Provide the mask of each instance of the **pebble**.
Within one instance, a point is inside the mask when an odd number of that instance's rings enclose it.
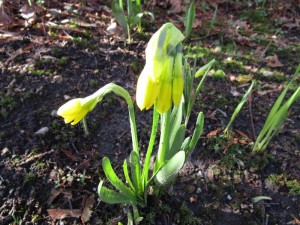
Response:
[[[10,152],[10,151],[6,146],[3,150],[2,148],[1,155],[1,156],[5,156],[11,153]]]
[[[197,194],[199,194],[203,191],[202,190],[199,186],[196,191]]]
[[[204,177],[204,172],[203,174],[202,170],[200,170],[197,172],[197,176],[200,177]]]
[[[52,110],[51,112],[51,116],[54,117],[58,117],[57,110]]]
[[[228,194],[227,196],[227,200],[231,201],[232,199],[231,195]]]
[[[63,81],[63,77],[60,75],[57,75],[53,76],[53,81],[59,83],[61,83]]]
[[[49,130],[49,128],[47,127],[43,127],[41,128],[37,131],[34,133],[34,135],[41,136],[45,135]]]
[[[67,95],[64,95],[64,100],[69,100],[71,97]]]

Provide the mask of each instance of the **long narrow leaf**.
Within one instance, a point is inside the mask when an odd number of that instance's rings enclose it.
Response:
[[[102,161],[102,165],[104,172],[106,176],[113,186],[117,189],[123,194],[130,197],[134,198],[135,196],[134,192],[129,188],[118,178],[113,169],[111,165],[110,160],[106,157],[104,157]]]
[[[170,148],[166,155],[166,160],[168,160],[174,156],[180,149],[184,140],[185,134],[186,128],[185,130],[185,126],[183,123],[177,130],[176,134],[171,143],[171,139],[170,137],[170,142],[169,144]]]
[[[194,149],[202,133],[204,124],[204,116],[203,112],[200,112],[198,115],[195,128],[191,141],[189,145],[189,148],[187,154],[190,154]]]
[[[131,204],[136,205],[137,203],[136,199],[130,196],[125,195],[114,191],[103,186],[103,181],[100,181],[99,185],[98,186],[98,192],[100,200],[109,204]]]
[[[138,194],[142,194],[143,193],[142,178],[140,166],[139,159],[139,157],[135,151],[132,151],[130,154],[130,164],[131,172],[132,182],[135,189]]]
[[[195,4],[196,3],[192,2],[188,10],[186,18],[185,36],[187,38],[188,38],[190,34],[194,23],[195,17]]]
[[[127,182],[131,188],[132,190],[136,190],[135,189],[130,178],[129,172],[128,169],[127,161],[125,158],[123,165],[123,170],[125,178]]]
[[[115,18],[119,24],[122,28],[124,33],[125,33],[126,36],[128,36],[127,21],[126,17],[124,13],[124,11],[119,4],[120,3],[116,0],[114,0],[112,3],[112,13]]]
[[[240,102],[239,103],[231,117],[230,121],[226,127],[224,131],[224,133],[226,133],[230,127],[232,123],[233,122],[240,111],[244,104],[248,99],[251,93],[252,89],[254,85],[255,83],[256,85],[256,80],[253,80],[252,83],[247,91]]]

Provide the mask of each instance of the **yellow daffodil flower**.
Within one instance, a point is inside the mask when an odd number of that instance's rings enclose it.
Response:
[[[85,115],[93,109],[97,103],[96,98],[92,95],[85,98],[79,98],[73,99],[69,101],[60,107],[57,112],[58,115],[64,118],[64,122],[66,123],[70,123],[71,121],[71,125],[75,125],[85,117]]]
[[[145,53],[146,53],[146,64],[138,80],[136,95],[137,104],[141,110],[151,108],[156,101],[158,112],[162,114],[168,111],[172,104],[179,105],[183,91],[182,53],[176,51],[176,46],[182,43],[184,36],[172,23],[166,23],[153,35],[148,43]]]

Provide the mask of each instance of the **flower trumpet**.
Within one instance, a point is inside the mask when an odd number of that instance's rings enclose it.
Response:
[[[92,95],[85,98],[79,98],[73,99],[69,101],[60,107],[57,112],[58,115],[64,118],[64,122],[67,123],[71,123],[71,125],[75,125],[76,124],[84,118],[87,113],[93,110],[97,103],[96,99]]]

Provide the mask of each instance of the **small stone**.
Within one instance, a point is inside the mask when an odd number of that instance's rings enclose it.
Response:
[[[264,71],[262,72],[263,76],[269,77],[267,76],[271,76],[275,73],[271,71]]]
[[[199,170],[196,175],[199,177],[204,177],[204,172],[203,174],[202,170]]]
[[[232,199],[231,195],[228,194],[227,196],[227,200],[231,201]]]
[[[202,190],[199,186],[196,191],[197,194],[199,194],[203,191]]]
[[[54,117],[58,117],[57,110],[52,110],[51,112],[51,116]]]
[[[197,195],[192,195],[189,200],[190,200],[190,203],[195,203],[199,200],[198,199]]]
[[[247,209],[248,207],[248,205],[244,204],[242,204],[240,205],[241,209]]]
[[[64,100],[69,100],[71,97],[67,95],[64,95]]]
[[[49,128],[47,127],[42,127],[42,128],[35,132],[34,135],[41,136],[45,135],[49,130]]]
[[[8,148],[6,146],[3,150],[2,148],[1,155],[2,156],[6,156],[10,154],[10,152]]]
[[[56,75],[54,76],[53,77],[53,81],[59,83],[63,81],[63,77],[60,75]]]

